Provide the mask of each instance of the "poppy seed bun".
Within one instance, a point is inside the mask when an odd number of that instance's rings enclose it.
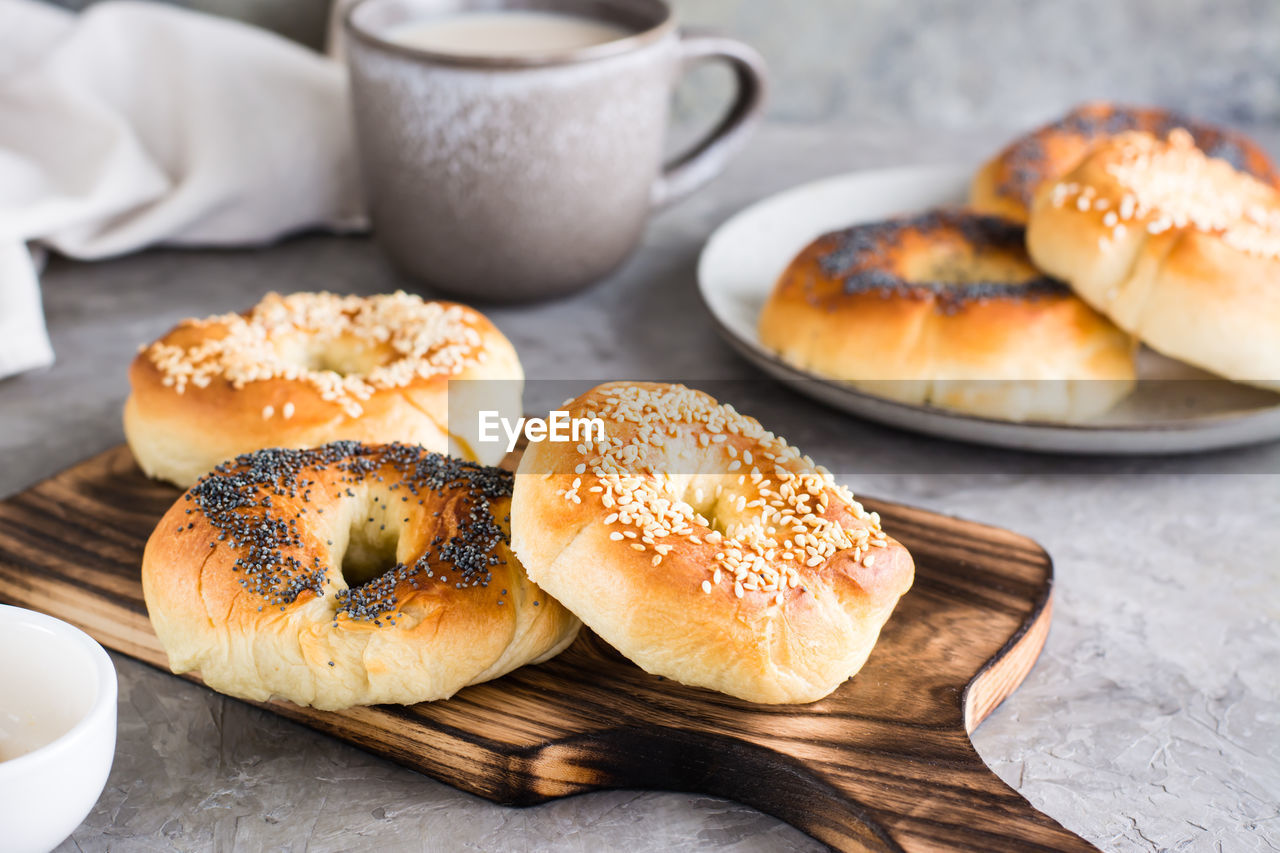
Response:
[[[151,620],[175,672],[198,671],[206,684],[224,693],[257,701],[277,697],[324,710],[379,703],[411,703],[448,697],[464,686],[495,678],[521,665],[550,658],[571,643],[580,623],[530,581],[507,544],[511,473],[396,444],[376,446],[340,442],[308,450],[265,450],[243,456],[205,476],[166,513],[147,542],[142,565],[143,590]]]
[[[1163,138],[1179,127],[1192,135],[1193,142],[1211,157],[1224,159],[1266,183],[1280,186],[1280,178],[1266,153],[1242,134],[1157,108],[1139,108],[1096,102],[1081,105],[1061,118],[1018,138],[982,167],[971,186],[970,204],[978,211],[1006,217],[1021,223],[1027,222],[1032,201],[1039,188],[1055,181],[1077,165],[1094,145],[1122,133],[1134,131],[1146,132]]]
[[[1131,338],[1073,294],[1063,282],[1045,276],[1027,257],[1022,227],[1007,220],[957,210],[938,210],[915,216],[860,225],[819,237],[785,269],[758,320],[761,343],[790,365],[817,376],[844,382],[866,393],[914,405],[931,405],[968,414],[1005,420],[1083,421],[1100,415],[1129,393],[1135,380],[1134,347]]]

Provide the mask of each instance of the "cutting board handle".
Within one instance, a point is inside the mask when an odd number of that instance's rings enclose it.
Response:
[[[515,776],[536,782],[509,792],[510,801],[525,804],[600,788],[638,788],[706,793],[746,803],[789,823],[838,850],[865,853],[910,853],[943,850],[989,853],[1035,851],[1083,853],[1097,849],[1040,812],[990,770],[973,747],[969,734],[1027,677],[1046,641],[1052,614],[1052,597],[1046,593],[1042,603],[1003,648],[970,678],[965,688],[953,687],[940,696],[922,681],[897,710],[871,706],[862,711],[829,700],[805,706],[753,706],[751,714],[729,706],[730,700],[706,695],[695,729],[679,725],[689,715],[649,705],[652,714],[668,724],[643,727],[623,723],[549,745],[536,751]],[[587,644],[592,654],[606,657],[614,654],[592,636]]]
[[[759,797],[740,790],[735,797],[773,814],[838,850],[881,853],[947,850],[980,853],[1048,851],[1096,853],[1096,848],[1036,809],[987,767],[965,736],[956,736],[952,749],[942,754],[920,754],[911,763],[897,759],[891,767],[877,767],[876,755],[832,742],[806,746],[797,781],[798,792],[761,792]],[[875,777],[876,800],[872,803],[866,795],[868,775]],[[935,734],[930,746],[940,743]]]
[[[743,737],[709,735],[705,730],[623,727],[559,743],[539,751],[521,775],[555,783],[523,790],[510,801],[525,805],[575,793],[610,788],[673,790],[708,794],[742,802],[773,815],[840,851],[863,853],[909,853],[944,850],[986,853],[1048,851],[1091,853],[1095,848],[1034,808],[985,765],[964,733],[948,725],[929,732],[930,749],[903,763],[901,742],[888,745],[897,758],[886,763],[873,751],[841,742],[840,726],[814,714],[797,732],[795,715],[779,716],[780,730],[772,737],[760,731]],[[866,791],[875,790],[878,800],[870,802]]]

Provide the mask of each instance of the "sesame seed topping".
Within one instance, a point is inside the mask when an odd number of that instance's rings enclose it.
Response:
[[[701,584],[705,593],[724,582],[731,584],[737,598],[757,592],[773,595],[802,584],[801,568],[818,569],[841,552],[851,552],[872,538],[884,542],[877,515],[866,513],[850,492],[783,439],[763,429],[759,422],[685,386],[617,383],[600,386],[570,405],[571,411],[594,411],[612,427],[592,449],[577,448],[581,458],[564,499],[576,504],[583,484],[597,483],[602,489],[588,493],[610,511],[603,516],[611,541],[628,542],[635,551],[652,550],[654,568],[677,547],[689,547],[706,554],[712,575]],[[712,454],[725,461],[720,473],[705,473],[700,462],[691,464],[681,445],[700,448],[698,455]],[[750,480],[738,470],[758,459],[769,459],[770,478],[753,467]]]
[[[1150,234],[1160,234],[1172,229],[1191,230],[1218,237],[1232,249],[1265,258],[1280,259],[1280,193],[1245,172],[1236,170],[1229,162],[1209,156],[1197,148],[1189,132],[1174,129],[1163,141],[1148,133],[1124,133],[1096,149],[1088,160],[1102,165],[1096,176],[1097,186],[1077,181],[1060,181],[1051,191],[1050,202],[1060,209],[1089,193],[1108,193],[1119,197],[1118,207],[1100,216],[1107,233],[1099,239],[1099,247],[1106,252],[1125,238],[1131,225]]]
[[[277,379],[302,382],[354,418],[363,412],[363,403],[379,390],[405,387],[420,379],[457,374],[487,360],[479,314],[464,306],[430,301],[402,292],[386,295],[363,297],[319,293],[269,294],[246,314],[228,314],[184,321],[173,332],[142,350],[147,358],[161,373],[163,384],[181,395],[190,387],[205,388],[218,381],[240,390],[251,383]],[[342,351],[349,362],[342,371],[326,366],[324,353],[331,348]],[[295,413],[293,403],[286,403],[281,412],[287,420]],[[263,419],[274,417],[274,406],[263,408]]]

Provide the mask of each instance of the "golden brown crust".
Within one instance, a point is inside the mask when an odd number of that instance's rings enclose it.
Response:
[[[530,582],[506,542],[511,475],[401,445],[371,446],[341,443],[310,450],[264,451],[246,456],[201,480],[167,512],[146,544],[141,577],[149,613],[175,672],[198,670],[213,689],[260,702],[274,696],[325,709],[386,702],[410,703],[447,697],[466,685],[494,678],[523,664],[550,657],[568,645],[577,632],[578,620]],[[388,571],[362,584],[355,569],[371,574],[378,567]]]
[[[930,404],[984,416],[1006,419],[1084,420],[1102,413],[1131,390],[1134,374],[1132,341],[1063,286],[1034,268],[1022,244],[1022,228],[1005,220],[959,211],[933,211],[923,215],[858,226],[821,237],[804,249],[785,271],[762,311],[759,328],[761,342],[792,366],[817,375],[850,383],[870,393],[914,404]]]
[[[1280,387],[1280,221],[1280,192],[1221,161],[1205,157],[1185,135],[1175,134],[1163,141],[1146,134],[1124,134],[1099,146],[1060,181],[1043,187],[1036,199],[1027,233],[1031,255],[1047,270],[1066,279],[1081,297],[1155,350],[1234,380],[1273,388]]]
[[[1094,144],[1125,132],[1138,131],[1165,137],[1174,129],[1182,128],[1191,134],[1196,145],[1212,157],[1224,159],[1267,184],[1280,186],[1280,177],[1267,154],[1243,134],[1202,122],[1163,109],[1126,107],[1103,102],[1082,104],[1059,119],[1015,140],[981,168],[971,187],[970,204],[975,210],[1025,223],[1036,191],[1045,184],[1056,180],[1076,166]]]
[[[219,462],[263,447],[308,447],[343,438],[374,443],[404,441],[471,459],[480,447],[470,436],[449,433],[448,382],[455,379],[503,379],[507,382],[476,383],[490,398],[484,406],[517,417],[523,376],[515,351],[499,330],[480,313],[452,302],[430,303],[403,293],[363,298],[318,294],[270,295],[247,313],[185,321],[136,356],[130,368],[131,393],[124,411],[125,434],[144,473],[186,487]],[[378,326],[399,316],[410,318],[393,336]],[[215,343],[235,337],[236,344],[220,352]],[[466,424],[475,419],[457,417],[454,424]]]
[[[913,565],[907,550],[880,530],[878,517],[865,512],[844,489],[753,420],[716,405],[710,397],[684,388],[647,383],[612,383],[594,389],[566,406],[574,417],[601,414],[607,425],[607,446],[533,443],[521,461],[512,505],[513,545],[533,578],[560,598],[605,640],[649,672],[757,702],[778,703],[810,702],[825,696],[860,669],[893,608],[912,583]],[[801,521],[783,494],[808,505]],[[640,420],[631,417],[647,400],[659,402]],[[631,460],[620,477],[614,464],[619,455]]]

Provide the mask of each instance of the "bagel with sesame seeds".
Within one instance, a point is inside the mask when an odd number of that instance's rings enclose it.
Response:
[[[530,443],[518,467],[512,505],[513,546],[533,581],[563,603],[604,640],[649,673],[760,703],[807,703],[827,696],[862,667],[895,605],[912,584],[914,567],[907,550],[883,531],[877,514],[866,512],[830,474],[752,419],[684,385],[613,383],[598,386],[565,406],[572,417],[603,418],[606,435],[579,443]]]
[[[168,510],[146,544],[141,579],[148,613],[175,673],[198,671],[205,684],[221,692],[258,702],[276,698],[327,710],[379,703],[411,703],[446,698],[465,686],[496,678],[522,665],[549,659],[573,642],[580,622],[530,581],[509,546],[510,473],[401,444],[373,445],[338,441],[312,449],[268,449],[240,456],[203,477]]]
[[[980,169],[971,186],[970,203],[975,210],[1027,223],[1035,193],[1045,184],[1054,182],[1077,165],[1094,145],[1126,132],[1146,132],[1163,138],[1179,127],[1190,134],[1195,144],[1212,157],[1226,160],[1236,167],[1271,185],[1280,186],[1280,177],[1266,153],[1242,134],[1159,108],[1128,107],[1102,102],[1093,102],[1079,106],[1059,119],[1016,139]]]
[[[1041,273],[1026,254],[1023,229],[1015,222],[961,210],[942,209],[890,220],[857,225],[819,237],[802,250],[782,274],[760,313],[759,342],[787,364],[816,377],[843,382],[865,393],[912,405],[927,405],[1000,420],[1084,421],[1102,414],[1131,391],[1135,378],[1133,340],[1073,294],[1065,284]]]
[[[1174,131],[1166,140],[1142,133],[1124,134],[1096,147],[1075,169],[1038,192],[1028,227],[1028,248],[1037,265],[1065,280],[1088,303],[1156,351],[1238,382],[1280,390],[1280,191],[1223,161],[1206,155],[1186,132]]]
[[[185,320],[163,337],[140,350],[129,369],[131,392],[124,408],[124,434],[139,465],[148,476],[186,487],[223,460],[264,447],[309,447],[340,439],[420,444],[435,451],[492,464],[499,463],[468,431],[477,422],[474,416],[447,417],[450,399],[470,412],[488,408],[510,418],[522,414],[523,373],[513,346],[487,318],[467,306],[398,293],[365,297],[321,293],[269,294],[248,312]],[[457,383],[450,389],[450,380],[506,380]]]

